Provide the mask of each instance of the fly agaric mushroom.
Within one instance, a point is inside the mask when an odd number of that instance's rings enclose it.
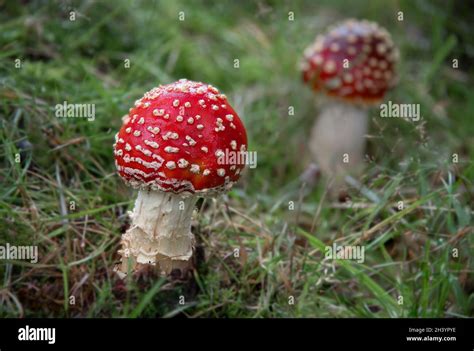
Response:
[[[304,80],[315,92],[322,92],[332,100],[324,106],[312,130],[309,148],[324,174],[335,176],[336,180],[348,170],[360,164],[364,156],[365,138],[368,128],[368,107],[380,102],[386,93],[394,84],[396,79],[395,67],[399,54],[388,32],[377,24],[369,21],[347,20],[327,30],[326,34],[317,36],[315,42],[305,50],[304,59],[301,65]]]
[[[225,95],[221,94],[214,86],[182,79],[174,83],[156,87],[135,102],[116,137],[114,148],[115,162],[119,174],[126,184],[139,189],[133,212],[131,226],[122,237],[122,248],[119,252],[122,257],[122,264],[115,269],[125,275],[130,267],[133,272],[141,265],[158,265],[163,272],[169,273],[174,269],[185,269],[193,251],[194,237],[191,231],[192,214],[198,198],[202,196],[212,196],[229,190],[238,179],[245,164],[223,164],[221,157],[226,151],[245,152],[247,145],[246,130],[239,117],[229,104]]]

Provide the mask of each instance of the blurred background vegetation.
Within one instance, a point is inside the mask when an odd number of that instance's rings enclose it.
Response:
[[[8,261],[0,262],[0,317],[44,316],[145,317],[182,315],[196,317],[465,317],[474,315],[473,248],[473,166],[474,142],[473,37],[474,5],[466,1],[391,0],[383,1],[130,1],[0,1],[0,244],[39,245],[40,262]],[[248,128],[249,148],[258,152],[258,169],[248,170],[228,196],[200,202],[200,212],[192,228],[198,239],[194,270],[189,277],[160,278],[153,270],[145,270],[135,277],[121,282],[112,271],[121,234],[128,224],[126,211],[132,209],[134,194],[116,175],[112,151],[113,137],[133,102],[154,86],[181,78],[211,83],[226,94]],[[328,200],[323,179],[312,189],[303,188],[298,178],[310,162],[306,142],[317,112],[318,97],[302,84],[297,66],[305,47],[330,24],[349,17],[376,21],[389,30],[401,51],[400,82],[386,100],[420,104],[423,120],[417,123],[398,119],[382,119],[372,110],[366,170],[360,181],[364,188],[350,188],[351,204]],[[324,260],[324,245],[353,244],[366,232],[366,262]],[[54,106],[61,102],[95,104],[96,118],[92,123],[82,118],[55,118]],[[402,212],[395,208],[399,200],[407,205]],[[453,70],[452,59],[459,59],[459,68]],[[452,163],[452,154],[459,154],[459,163]],[[404,21],[397,21],[398,11],[403,11]],[[294,106],[295,115],[288,115],[288,106]],[[240,249],[240,257],[234,257],[234,249]],[[367,193],[379,196],[375,202]],[[21,153],[21,163],[14,160]]]

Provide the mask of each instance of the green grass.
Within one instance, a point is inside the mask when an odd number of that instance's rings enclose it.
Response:
[[[0,2],[0,244],[39,245],[40,262],[0,261],[0,316],[170,317],[180,315],[203,317],[474,317],[473,247],[474,113],[474,42],[472,38],[473,9],[461,2],[423,1],[302,1],[220,2],[194,1],[134,1],[118,0],[63,3],[28,1],[22,7],[12,1]],[[192,278],[161,278],[150,269],[131,279],[120,281],[112,269],[118,258],[116,251],[136,194],[116,176],[112,150],[113,138],[129,108],[146,90],[184,77],[213,84],[226,94],[248,128],[249,148],[258,152],[258,168],[248,170],[228,196],[205,200],[193,225],[199,250]],[[386,100],[421,104],[422,122],[380,118],[373,109],[367,151],[371,158],[359,180],[371,193],[350,187],[352,206],[327,198],[323,180],[308,192],[297,179],[311,160],[305,143],[317,112],[316,97],[302,84],[297,66],[305,47],[330,23],[350,16],[378,21],[391,32],[401,51],[400,82]],[[96,120],[55,118],[53,106],[66,100],[71,103],[95,103]],[[339,245],[365,245],[366,262],[326,259],[323,248],[336,240]],[[70,8],[77,10],[77,21],[68,21]],[[397,22],[397,11],[404,11],[404,22]],[[459,69],[452,69],[452,59],[459,58]],[[295,13],[295,21],[288,21],[288,11]],[[295,108],[295,116],[288,116],[288,106]],[[459,163],[451,162],[454,153],[459,154]],[[179,12],[184,11],[185,21],[178,21]],[[21,68],[15,68],[15,59],[21,59]],[[240,68],[234,68],[234,59],[240,59]],[[404,202],[404,210],[398,211],[399,200]],[[241,257],[233,257],[238,247]],[[128,58],[131,68],[123,67]]]

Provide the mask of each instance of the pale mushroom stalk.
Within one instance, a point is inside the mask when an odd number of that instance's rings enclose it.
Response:
[[[365,141],[365,137],[368,131],[368,112],[366,108],[356,105],[338,101],[336,102],[329,102],[324,105],[312,129],[309,144],[309,148],[312,155],[324,173],[333,175],[333,180],[337,185],[342,181],[344,174],[350,171],[356,171],[362,163],[364,158]]]
[[[186,267],[188,261],[192,256],[195,239],[191,231],[191,223],[193,211],[198,198],[191,195],[187,196],[170,192],[165,192],[150,190],[140,190],[131,216],[132,222],[130,227],[122,237],[122,248],[119,253],[125,258],[122,263],[122,271],[127,272],[127,266],[134,267],[138,264],[154,264],[159,263],[161,270],[168,273],[177,268],[181,269]]]

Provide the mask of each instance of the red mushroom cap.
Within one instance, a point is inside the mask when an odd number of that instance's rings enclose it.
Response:
[[[245,165],[241,162],[232,164],[222,163],[221,156],[232,151],[236,153],[246,151],[247,145],[246,131],[238,115],[229,104],[225,95],[221,94],[214,86],[182,79],[177,82],[167,85],[157,87],[148,92],[130,109],[129,114],[116,137],[114,148],[115,159],[118,172],[126,183],[136,188],[147,188],[178,193],[184,192],[195,193],[219,192],[230,188],[239,177]]]
[[[398,60],[399,53],[392,40],[390,34],[376,23],[367,21],[346,20],[330,29],[325,35],[317,37],[315,42],[305,50],[305,58],[302,64],[303,80],[311,85],[314,91],[324,91],[327,95],[365,104],[380,102],[387,90],[393,86],[396,80],[395,65]]]

